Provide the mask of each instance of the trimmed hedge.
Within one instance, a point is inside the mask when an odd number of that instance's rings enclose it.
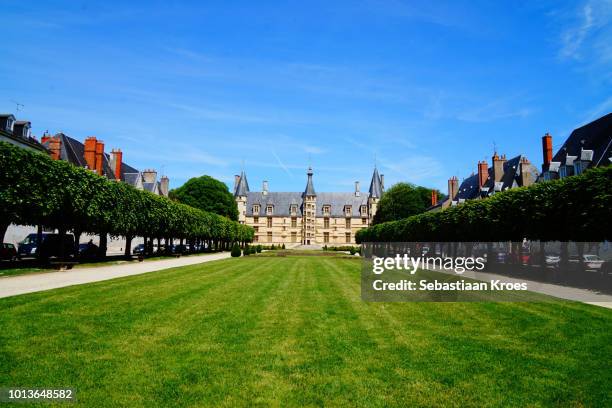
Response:
[[[356,236],[357,242],[456,242],[519,241],[525,239],[547,241],[575,241],[594,242],[612,239],[612,165],[588,170],[580,175],[557,180],[543,182],[527,187],[511,189],[481,200],[472,200],[444,210],[416,215],[402,220],[383,223],[359,231]]]
[[[63,161],[56,161],[44,154],[23,149],[0,141],[0,228],[1,238],[10,223],[25,225],[40,225],[65,231],[106,234],[129,237],[140,236],[160,238],[173,238],[206,241],[228,247],[232,242],[252,242],[254,230],[224,217],[197,209],[145,191],[138,190],[124,183],[111,181],[92,172]]]

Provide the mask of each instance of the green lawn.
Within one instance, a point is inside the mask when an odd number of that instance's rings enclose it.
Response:
[[[47,387],[76,387],[78,404],[84,406],[280,406],[539,406],[612,406],[612,310],[574,303],[365,303],[360,300],[360,260],[337,257],[248,257],[221,261],[0,300],[0,386]]]

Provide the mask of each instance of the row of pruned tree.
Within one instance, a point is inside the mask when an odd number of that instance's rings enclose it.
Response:
[[[516,188],[498,193],[489,198],[469,201],[437,212],[428,212],[397,221],[382,223],[359,231],[356,236],[357,242],[479,242],[520,241],[524,239],[546,241],[575,241],[592,242],[612,239],[612,165],[588,170],[580,175],[557,180],[541,182],[529,187]]]
[[[126,254],[129,253],[132,238],[139,236],[151,243],[153,239],[178,240],[188,242],[194,245],[205,245],[210,248],[223,249],[229,248],[235,243],[243,244],[252,241],[254,232],[252,228],[238,223],[222,216],[197,209],[145,191],[138,190],[124,183],[111,181],[85,169],[76,167],[64,161],[56,161],[44,154],[23,149],[0,141],[0,242],[10,224],[42,226],[57,229],[60,233],[73,232],[76,238],[83,233],[100,234],[101,250],[105,252],[106,235],[126,237]]]

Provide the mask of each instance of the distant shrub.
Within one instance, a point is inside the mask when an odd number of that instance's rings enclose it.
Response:
[[[286,249],[286,247],[284,243],[282,245],[282,249]]]
[[[231,250],[231,257],[240,257],[241,255],[241,250],[239,245],[235,243]]]
[[[262,251],[262,245],[257,245],[256,247],[256,251],[257,253],[261,253]]]

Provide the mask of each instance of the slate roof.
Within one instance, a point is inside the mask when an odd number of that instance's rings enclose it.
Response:
[[[606,165],[610,164],[609,160],[612,155],[612,113],[609,113],[594,121],[574,130],[554,156],[552,161],[564,164],[567,156],[571,156],[582,157],[581,160],[588,160],[589,156],[591,157],[593,166]],[[586,150],[591,152],[583,152]]]
[[[261,192],[249,192],[247,195],[247,201],[246,216],[266,216],[266,209],[269,204],[273,205],[273,216],[290,216],[290,209],[291,205],[296,205],[297,212],[294,216],[301,217],[303,208],[303,198],[302,193],[296,192],[268,192],[266,195]],[[368,197],[364,195],[357,197],[354,193],[348,192],[323,192],[317,194],[317,198],[316,213],[317,217],[323,217],[323,205],[331,205],[329,217],[345,217],[344,209],[346,205],[350,205],[351,209],[352,217],[361,217],[360,206],[367,205]],[[259,213],[253,214],[253,204],[260,204],[260,209]]]
[[[375,167],[369,189],[369,193],[371,197],[378,198],[382,197],[383,190],[382,183],[379,173],[376,167]]]
[[[306,187],[304,192],[304,196],[312,196],[316,195],[312,180],[313,172],[311,167],[309,167],[307,174],[308,178]]]
[[[242,171],[234,193],[235,196],[246,196],[249,191],[250,191],[248,183],[245,172],[243,171]]]

